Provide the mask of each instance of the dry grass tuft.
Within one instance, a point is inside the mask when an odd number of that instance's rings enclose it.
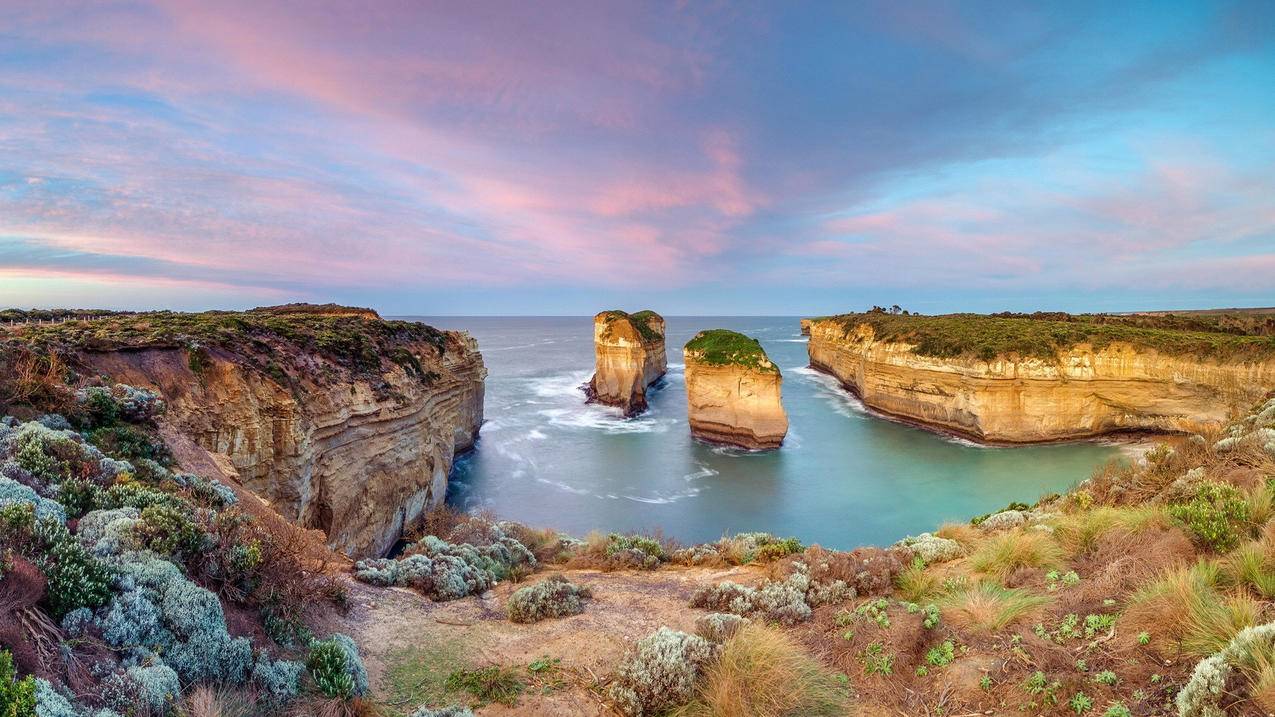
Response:
[[[1049,602],[1051,598],[1031,594],[1027,590],[1006,588],[991,582],[981,582],[964,588],[941,599],[939,603],[944,621],[970,632],[993,632],[1001,629]]]
[[[1102,507],[1063,516],[1055,525],[1055,539],[1072,556],[1094,551],[1105,537],[1119,537],[1136,535],[1150,530],[1170,528],[1173,524],[1164,507],[1157,505],[1146,505],[1128,508]]]
[[[288,717],[384,717],[384,711],[373,702],[359,698],[354,698],[349,701],[336,698],[315,697],[296,699],[288,709]]]
[[[183,717],[254,717],[257,713],[255,696],[228,688],[220,689],[209,686],[198,686],[189,691],[183,699],[179,713]]]
[[[1017,530],[994,536],[983,543],[971,557],[970,562],[975,571],[1003,580],[1020,568],[1052,568],[1060,566],[1064,557],[1062,548],[1045,532],[1032,530],[1026,531]]]
[[[1171,568],[1135,593],[1123,621],[1136,631],[1147,631],[1166,654],[1172,650],[1164,649],[1166,639],[1190,655],[1203,657],[1221,650],[1240,629],[1260,623],[1265,605],[1248,594],[1224,595],[1216,589],[1222,573],[1216,564],[1203,561],[1194,565]]]
[[[671,713],[679,717],[812,717],[844,715],[848,705],[848,692],[827,669],[808,654],[789,636],[776,629],[756,624],[742,626],[725,645],[719,658],[709,667],[698,688],[696,699]]]
[[[983,539],[984,533],[974,526],[967,523],[958,523],[950,522],[942,525],[935,534],[939,537],[956,541],[969,552]]]

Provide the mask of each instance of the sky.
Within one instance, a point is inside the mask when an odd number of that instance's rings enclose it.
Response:
[[[308,301],[368,305],[388,314],[591,314],[603,308],[651,308],[666,314],[823,314],[897,303],[914,311],[1105,310],[1275,305],[1275,2],[1249,2],[604,2],[150,0],[85,2],[0,0],[0,306],[206,309]]]

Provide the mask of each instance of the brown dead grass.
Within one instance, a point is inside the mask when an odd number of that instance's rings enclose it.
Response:
[[[721,655],[708,670],[694,701],[672,713],[678,717],[811,717],[843,715],[848,701],[848,693],[821,663],[806,653],[797,642],[780,630],[757,624],[744,625],[725,645]]]

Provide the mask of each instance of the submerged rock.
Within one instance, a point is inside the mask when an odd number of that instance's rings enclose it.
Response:
[[[646,389],[663,377],[667,369],[664,319],[653,311],[645,310],[630,315],[617,309],[598,313],[594,318],[595,373],[585,388],[589,401],[621,408],[627,418],[647,410]]]
[[[688,415],[692,436],[699,440],[757,450],[779,448],[788,431],[788,420],[782,404],[782,378],[779,368],[770,361],[758,341],[733,331],[714,329],[698,333],[684,348]]]

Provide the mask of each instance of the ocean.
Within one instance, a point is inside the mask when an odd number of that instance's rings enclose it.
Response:
[[[962,521],[1019,500],[1030,503],[1043,494],[1063,490],[1088,477],[1095,467],[1122,454],[1117,446],[1095,442],[988,448],[875,416],[830,377],[811,370],[797,317],[666,317],[669,370],[661,386],[648,394],[649,412],[627,421],[614,409],[585,403],[581,388],[593,369],[592,317],[406,317],[442,328],[467,330],[477,338],[487,369],[485,421],[475,450],[456,461],[446,501],[466,511],[492,510],[498,517],[581,536],[591,531],[660,531],[685,543],[711,541],[731,532],[764,531],[838,549],[888,544],[906,535],[933,530],[945,521]],[[783,400],[791,426],[783,448],[770,453],[752,453],[697,443],[689,437],[681,347],[698,329],[729,328],[759,339],[783,375]]]

